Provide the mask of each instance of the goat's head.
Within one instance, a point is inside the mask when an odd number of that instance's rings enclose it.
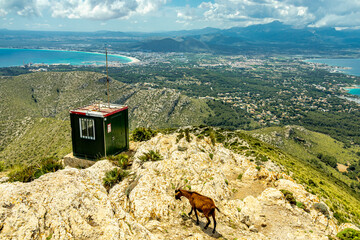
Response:
[[[175,198],[176,200],[180,200],[181,196],[183,196],[181,191],[179,190],[181,189],[176,189],[175,192]]]
[[[183,195],[180,189],[184,187],[184,185],[183,183],[180,187],[180,182],[176,185],[175,190],[175,198],[176,200],[180,200],[181,196],[183,196]]]

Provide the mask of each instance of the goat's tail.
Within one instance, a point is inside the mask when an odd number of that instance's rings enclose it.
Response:
[[[221,212],[216,206],[215,208],[220,212]]]

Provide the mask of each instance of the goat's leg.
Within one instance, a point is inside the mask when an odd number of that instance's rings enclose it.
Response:
[[[197,220],[196,224],[199,225],[199,221],[197,211],[195,207],[194,209],[195,215]]]
[[[211,221],[210,220],[208,216],[205,216],[208,221],[204,228],[204,229],[208,229],[207,228],[209,225]]]
[[[189,217],[192,213],[194,208],[192,206],[190,213],[189,211],[188,215]]]
[[[215,233],[216,229],[215,231],[216,227],[216,223],[215,216],[215,208],[214,211],[212,213],[213,223],[214,221],[214,227],[212,233]]]

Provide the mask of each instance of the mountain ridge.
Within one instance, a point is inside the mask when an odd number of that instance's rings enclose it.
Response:
[[[4,34],[0,39],[0,47],[14,47],[39,48],[48,47],[61,49],[67,48],[71,45],[74,49],[86,51],[95,51],[100,49],[105,38],[108,45],[115,51],[125,51],[180,52],[204,52],[221,54],[260,54],[264,53],[281,55],[290,53],[303,54],[316,54],[327,55],[351,53],[356,55],[360,46],[360,30],[354,29],[350,29],[336,30],[335,28],[323,27],[317,28],[313,27],[295,28],[289,25],[284,24],[278,21],[265,24],[253,25],[245,27],[234,27],[227,29],[206,28],[202,29],[163,32],[153,33],[104,31],[74,33],[76,32],[53,32],[6,30],[0,30]],[[182,44],[182,42],[192,41],[196,40],[197,47],[195,48],[191,45]],[[171,39],[173,48],[169,48],[169,43],[164,45],[164,39]],[[83,45],[73,43],[82,40],[86,40],[87,44]],[[13,41],[18,38],[26,39],[26,45],[21,41]],[[39,46],[39,39],[41,43]]]

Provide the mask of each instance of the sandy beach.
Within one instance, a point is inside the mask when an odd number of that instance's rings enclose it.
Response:
[[[343,87],[341,88],[345,90],[356,89],[360,89],[360,86],[356,85],[348,87]]]
[[[123,56],[131,60],[132,61],[127,64],[131,64],[140,62],[140,60],[136,59],[137,58],[127,56]]]

